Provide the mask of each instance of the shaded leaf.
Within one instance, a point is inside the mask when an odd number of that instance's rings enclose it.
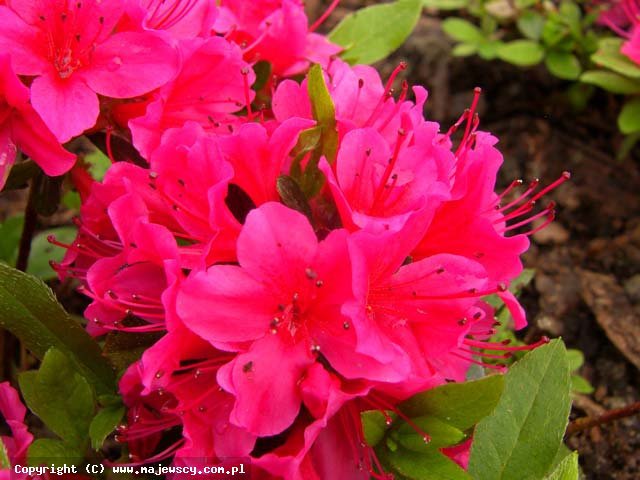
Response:
[[[4,265],[0,263],[0,326],[10,331],[22,341],[26,347],[38,358],[42,359],[49,348],[55,347],[62,351],[76,364],[83,374],[94,386],[98,393],[110,393],[115,391],[115,375],[107,360],[102,355],[99,345],[85,332],[83,328],[68,315],[57,301],[52,291],[39,279]]]
[[[632,134],[640,131],[640,98],[633,98],[625,103],[618,117],[618,126],[621,132],[625,134]]]
[[[607,68],[625,76],[636,79],[640,79],[640,67],[626,56],[620,52],[622,46],[623,40],[618,38],[605,38],[600,40],[597,51],[591,56],[591,60],[596,64]]]
[[[545,480],[579,480],[579,474],[578,453],[573,451],[570,455],[566,456],[551,474],[545,477]]]
[[[412,423],[430,436],[430,441],[426,441],[422,433],[416,431],[415,427],[405,422],[401,423],[398,428],[393,430],[391,435],[394,440],[405,448],[412,451],[421,452],[429,448],[440,448],[455,445],[464,440],[466,436],[462,431],[446,422],[434,416],[424,416],[411,419]]]
[[[387,464],[403,477],[414,480],[469,480],[472,478],[463,469],[437,449],[433,447],[419,453],[400,448],[395,451],[382,451],[379,455],[382,461]]]
[[[552,74],[560,78],[568,80],[574,80],[578,78],[582,70],[580,63],[577,57],[571,53],[558,51],[549,51],[545,59],[545,65]]]
[[[89,434],[91,441],[91,445],[94,450],[99,450],[107,436],[114,431],[119,424],[125,412],[124,406],[120,405],[115,405],[101,409],[91,422],[89,429]]]
[[[81,450],[87,440],[89,427],[95,411],[95,402],[93,390],[87,381],[76,369],[75,365],[59,350],[51,348],[46,354],[38,371],[27,371],[19,375],[19,385],[27,405],[44,423],[50,429],[70,446]]]
[[[530,40],[516,40],[504,44],[498,49],[497,54],[498,57],[503,60],[518,66],[531,66],[540,63],[544,57],[544,48],[539,44]]]
[[[83,453],[77,449],[66,444],[62,441],[57,439],[43,438],[38,438],[29,447],[27,456],[29,466],[51,465],[52,463],[72,465],[76,465],[81,464],[83,460]]]
[[[640,93],[640,80],[634,80],[614,72],[602,70],[593,70],[583,73],[580,79],[581,82],[597,86],[613,93],[626,95]]]
[[[47,280],[58,277],[56,273],[51,267],[49,261],[61,262],[66,252],[63,248],[55,246],[48,242],[48,236],[53,235],[58,240],[63,243],[72,243],[75,238],[77,231],[75,227],[61,227],[39,232],[32,240],[27,272],[44,280]]]
[[[455,17],[451,17],[444,20],[441,25],[444,32],[457,41],[472,44],[477,44],[483,41],[485,37],[480,29],[469,21]]]
[[[360,414],[363,427],[364,439],[368,445],[374,447],[384,438],[386,432],[389,427],[388,419],[393,419],[395,415],[391,412],[387,412],[387,416],[380,411],[376,410],[372,410],[368,411],[364,411]]]

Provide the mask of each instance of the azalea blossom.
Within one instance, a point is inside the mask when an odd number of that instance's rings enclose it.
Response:
[[[61,175],[68,171],[75,162],[75,156],[62,148],[58,141],[48,129],[42,120],[32,107],[29,100],[29,90],[20,81],[11,68],[10,60],[7,55],[0,55],[0,189],[2,189],[19,150],[23,152],[37,163],[47,175],[56,176]]]
[[[4,26],[0,32],[0,48],[9,54],[16,73],[35,78],[31,85],[31,101],[33,106],[60,142],[65,142],[94,126],[99,113],[99,95],[116,98],[126,98],[144,94],[164,84],[175,75],[178,65],[178,55],[174,48],[153,32],[113,32],[124,11],[124,2],[117,0],[102,2],[98,0],[83,0],[75,2],[61,2],[54,0],[9,1],[7,6],[0,6],[0,23]]]

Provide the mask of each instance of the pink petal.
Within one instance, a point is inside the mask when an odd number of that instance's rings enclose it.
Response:
[[[17,73],[23,75],[38,75],[44,72],[48,66],[48,62],[46,58],[46,51],[37,29],[27,24],[11,10],[4,6],[0,6],[0,24],[2,27],[0,30],[0,52],[9,54],[13,65]]]
[[[0,190],[2,190],[10,172],[11,168],[15,162],[17,151],[16,147],[11,138],[9,129],[3,127],[0,131]]]
[[[93,55],[91,64],[81,72],[90,87],[96,92],[106,96],[117,98],[126,98],[141,95],[165,84],[174,77],[178,69],[178,56],[177,51],[158,36],[149,32],[122,32],[111,36],[103,43],[99,45]]]
[[[244,269],[229,265],[215,265],[206,272],[193,273],[184,281],[176,302],[178,314],[188,328],[215,345],[220,343],[245,341],[259,338],[268,333],[269,325],[275,311],[277,311],[277,303],[265,289],[264,285],[250,277]]]
[[[222,388],[236,396],[236,403],[229,418],[233,424],[245,428],[250,432],[260,436],[269,436],[279,434],[292,424],[300,409],[301,399],[298,384],[306,370],[315,360],[305,342],[299,342],[291,345],[283,343],[278,335],[268,335],[254,343],[249,352],[238,355],[233,361],[220,369],[218,373],[218,381]]]
[[[99,104],[97,95],[75,74],[65,80],[51,74],[41,76],[35,79],[31,87],[31,98],[33,106],[45,123],[61,143],[65,142],[91,128],[95,123],[99,113]]]
[[[276,282],[275,287],[279,289],[284,285],[291,285],[296,279],[291,277],[289,272],[304,272],[313,262],[318,244],[316,235],[305,216],[279,203],[269,202],[250,212],[238,240],[238,258],[243,268],[257,279]]]

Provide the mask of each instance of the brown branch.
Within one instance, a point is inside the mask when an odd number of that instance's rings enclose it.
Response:
[[[599,415],[592,417],[585,417],[577,419],[569,424],[566,434],[571,435],[578,432],[589,429],[596,426],[614,421],[615,420],[631,416],[640,413],[640,402],[636,402],[621,408],[609,410]]]

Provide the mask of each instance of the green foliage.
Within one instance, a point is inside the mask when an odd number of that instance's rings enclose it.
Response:
[[[631,79],[614,72],[602,70],[590,70],[582,74],[580,78],[581,82],[596,86],[613,93],[620,94],[636,94],[640,93],[640,80]]]
[[[545,64],[548,70],[557,77],[568,80],[577,80],[583,70],[577,57],[572,53],[560,51],[551,51],[547,53],[545,60]]]
[[[567,356],[569,364],[569,369],[572,374],[571,375],[572,392],[574,393],[591,394],[594,390],[593,386],[583,377],[576,373],[582,366],[584,362],[584,355],[580,350],[574,349],[567,349]]]
[[[40,280],[30,275],[18,271],[0,263],[0,326],[10,331],[21,340],[26,347],[37,357],[41,359],[50,348],[54,347],[66,355],[77,367],[96,389],[101,394],[115,392],[115,380],[113,370],[101,353],[100,347],[84,330],[81,326],[72,319],[57,301],[52,291]]]
[[[578,452],[572,452],[571,454],[567,455],[553,471],[553,472],[545,477],[545,480],[578,480],[580,476],[578,460]]]
[[[632,134],[640,131],[640,97],[636,97],[631,99],[625,103],[618,117],[618,124],[620,131],[626,134]]]
[[[87,441],[89,428],[96,406],[93,390],[85,378],[79,373],[71,360],[64,353],[54,348],[50,348],[45,355],[39,370],[23,372],[19,377],[20,389],[27,405],[51,430],[63,440],[66,446],[81,452]]]
[[[567,423],[571,404],[570,391],[569,361],[563,344],[559,339],[536,349],[512,366],[505,379],[504,391],[494,412],[479,423],[475,431],[468,472],[476,479],[536,479],[548,474],[561,443]]]
[[[480,420],[493,411],[499,399],[503,389],[504,379],[502,375],[491,375],[479,380],[463,383],[452,383],[418,394],[401,404],[400,409],[410,417],[416,417],[428,415],[437,418],[462,431],[468,430]]]
[[[119,404],[107,406],[99,411],[97,415],[93,418],[89,427],[89,436],[91,440],[91,445],[94,450],[99,450],[107,436],[116,429],[124,415],[125,411],[124,405]]]
[[[386,450],[381,451],[379,455],[380,460],[396,473],[403,476],[399,478],[415,480],[471,480],[471,477],[453,461],[443,454],[436,447],[430,447],[419,453],[400,448],[394,451]]]
[[[27,457],[28,462],[30,466],[41,466],[39,465],[50,463],[52,459],[59,463],[65,463],[68,465],[76,465],[82,463],[83,458],[83,454],[81,450],[58,439],[40,438],[34,441],[29,447]]]
[[[370,64],[385,58],[402,44],[414,28],[421,14],[422,0],[398,0],[393,2],[367,7],[346,16],[329,35],[329,40],[345,48],[341,55],[344,60],[352,64]]]
[[[542,46],[534,41],[526,40],[516,40],[504,44],[498,49],[497,54],[499,58],[515,65],[522,66],[531,66],[540,62],[544,57],[544,50]]]
[[[634,79],[640,79],[640,67],[619,51],[622,46],[622,40],[617,38],[605,38],[599,41],[598,50],[590,58],[596,65],[607,68],[624,76]]]
[[[50,244],[47,239],[51,234],[64,243],[70,243],[74,240],[76,233],[75,227],[59,227],[39,232],[32,240],[27,272],[44,280],[54,279],[57,275],[50,265],[51,261],[60,262],[64,256],[65,250]],[[15,266],[19,248],[21,235],[24,223],[24,218],[21,214],[7,219],[0,226],[0,260],[11,266]]]

